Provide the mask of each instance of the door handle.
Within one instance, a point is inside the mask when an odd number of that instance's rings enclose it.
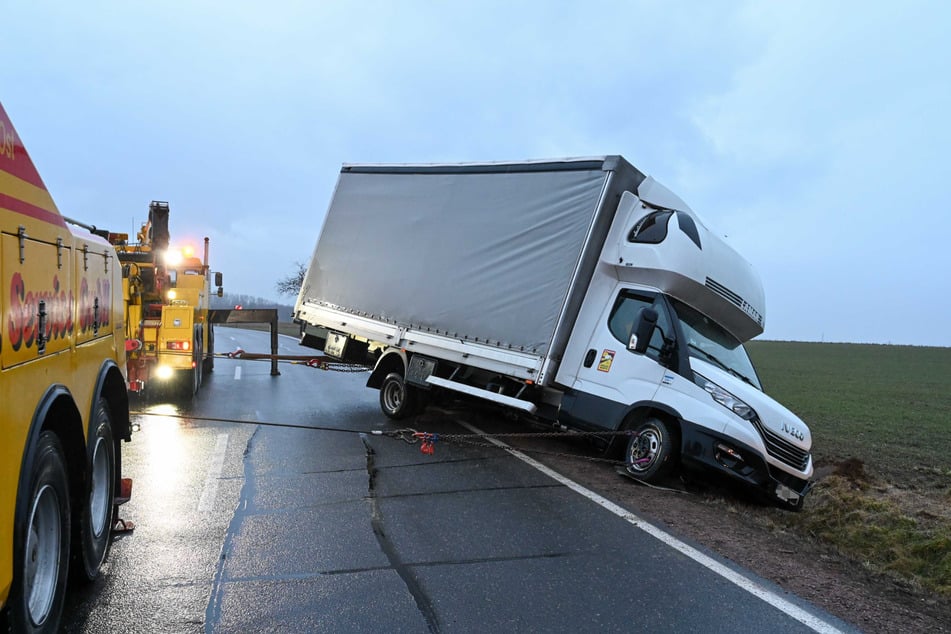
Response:
[[[590,368],[594,363],[597,354],[595,349],[589,349],[585,357],[583,364],[585,368]]]

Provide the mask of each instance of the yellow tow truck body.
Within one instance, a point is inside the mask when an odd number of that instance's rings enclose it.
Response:
[[[195,256],[193,247],[176,248],[169,245],[168,220],[169,210],[167,201],[151,201],[149,209],[149,219],[140,230],[135,243],[128,243],[128,234],[110,234],[109,238],[116,250],[123,269],[122,279],[126,318],[126,348],[128,352],[128,390],[138,394],[157,384],[164,387],[171,387],[178,396],[190,396],[199,390],[204,373],[213,370],[214,350],[214,331],[209,319],[212,275],[208,263],[208,238],[204,240],[204,261]],[[215,273],[215,282],[221,295],[221,273]]]
[[[125,385],[125,320],[120,263],[112,246],[100,235],[65,222],[6,113],[0,105],[0,630],[7,618],[13,632],[39,625],[56,626],[65,594],[67,566],[85,566],[88,577],[95,577],[106,553],[121,481],[118,471],[120,439],[130,440],[128,401]]]

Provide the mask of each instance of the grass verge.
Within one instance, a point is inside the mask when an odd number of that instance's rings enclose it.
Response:
[[[898,346],[780,342],[752,342],[747,346],[769,394],[801,416],[812,429],[817,483],[801,514],[773,514],[775,523],[817,539],[872,570],[951,599],[951,392],[945,383],[951,375],[951,349]]]

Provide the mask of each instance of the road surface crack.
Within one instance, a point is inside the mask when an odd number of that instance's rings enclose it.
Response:
[[[441,631],[433,605],[411,568],[402,561],[394,545],[387,536],[384,527],[384,522],[379,500],[376,494],[376,482],[377,472],[374,459],[375,451],[370,445],[366,436],[361,433],[361,439],[366,449],[366,467],[368,475],[368,497],[371,507],[371,523],[373,531],[382,551],[387,558],[394,571],[399,575],[415,602],[419,611],[426,622],[430,632],[437,633]]]

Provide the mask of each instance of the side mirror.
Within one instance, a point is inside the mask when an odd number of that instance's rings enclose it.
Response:
[[[645,353],[647,349],[652,335],[657,323],[658,315],[657,311],[651,308],[645,308],[641,310],[639,319],[633,328],[629,340],[628,349],[639,354]]]

